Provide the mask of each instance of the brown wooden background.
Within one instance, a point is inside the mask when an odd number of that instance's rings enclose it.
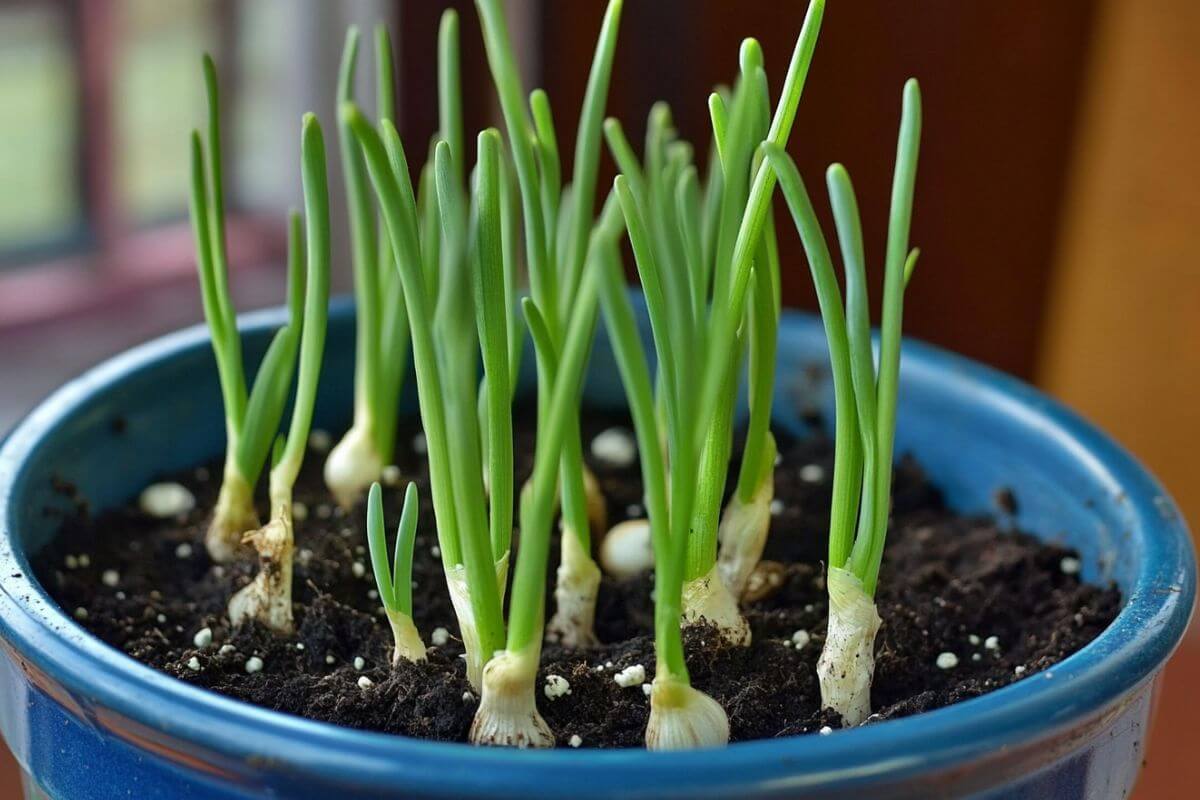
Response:
[[[1163,478],[1195,525],[1200,519],[1200,411],[1200,271],[1196,255],[1200,223],[1200,3],[1195,0],[832,0],[790,148],[823,209],[822,170],[835,159],[848,165],[860,195],[868,249],[878,283],[901,84],[910,75],[920,78],[925,102],[925,125],[913,235],[924,254],[906,305],[906,331],[1038,382],[1111,430]],[[704,148],[708,131],[705,99],[713,86],[734,76],[741,37],[759,37],[777,90],[806,5],[805,0],[627,0],[609,109],[638,143],[652,101],[670,101],[680,131]],[[474,130],[496,119],[472,2],[468,0],[398,0],[392,5],[400,47],[402,134],[418,153],[435,128],[435,45],[438,16],[448,4],[460,9],[469,125]],[[508,0],[523,27],[521,60],[552,99],[564,159],[570,159],[574,125],[604,3],[600,0]],[[1138,800],[1191,797],[1200,778],[1200,764],[1190,752],[1200,696],[1189,688],[1200,676],[1200,646],[1189,640],[1172,664]],[[783,225],[785,302],[810,309],[815,303],[796,237]],[[12,764],[4,760],[0,796],[17,796]]]

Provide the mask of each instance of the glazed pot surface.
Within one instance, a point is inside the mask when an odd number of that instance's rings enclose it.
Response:
[[[184,684],[136,662],[88,634],[54,603],[30,573],[29,558],[56,535],[57,518],[44,512],[68,503],[52,486],[54,479],[72,482],[94,510],[126,502],[155,477],[220,456],[224,440],[220,393],[206,330],[194,327],[122,354],[67,385],[36,409],[0,448],[0,729],[24,770],[30,797],[460,797],[465,796],[824,797],[841,790],[853,797],[1116,798],[1127,796],[1142,762],[1158,675],[1186,628],[1194,601],[1195,567],[1191,542],[1177,508],[1152,477],[1110,440],[1046,397],[1013,379],[917,342],[905,343],[896,451],[913,453],[956,512],[993,514],[996,489],[1011,488],[1020,502],[1014,525],[1080,550],[1086,580],[1117,582],[1125,600],[1120,616],[1098,639],[1054,668],[987,695],[925,714],[832,734],[739,743],[718,751],[651,754],[640,750],[523,752],[491,750],[351,730],[275,713]],[[832,420],[832,391],[820,321],[789,312],[781,323],[775,423],[799,431],[803,415],[815,411]],[[336,301],[332,310],[315,426],[339,431],[349,422],[353,363],[353,315],[348,302]],[[622,407],[624,394],[602,330],[589,370],[585,401],[594,406]],[[243,323],[247,361],[256,362],[283,313],[271,311],[250,315]],[[527,393],[533,387],[531,356],[521,383]]]

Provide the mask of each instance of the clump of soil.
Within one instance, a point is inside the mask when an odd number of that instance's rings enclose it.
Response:
[[[390,666],[391,634],[378,602],[366,547],[364,508],[347,513],[336,507],[320,479],[324,453],[310,452],[294,495],[307,513],[296,521],[295,635],[282,639],[253,623],[234,629],[224,616],[228,597],[252,578],[253,564],[213,565],[203,547],[204,529],[219,487],[219,463],[167,478],[183,483],[196,495],[197,509],[176,520],[151,519],[132,506],[92,516],[82,499],[35,564],[38,577],[60,604],[91,632],[132,657],[189,683],[272,709],[345,726],[440,740],[464,741],[478,701],[466,682],[462,647],[440,564],[419,430],[402,430],[397,462],[406,480],[416,481],[422,499],[413,576],[415,621],[429,649],[427,663]],[[1077,554],[981,517],[964,517],[948,511],[915,462],[905,458],[896,470],[892,521],[877,600],[883,626],[878,639],[872,721],[910,715],[974,697],[1046,669],[1090,642],[1115,618],[1121,602],[1117,588],[1086,585],[1077,576]],[[808,733],[840,721],[820,707],[815,665],[823,643],[827,610],[821,561],[826,550],[832,456],[831,443],[815,429],[801,438],[779,435],[781,459],[776,469],[776,503],[765,558],[777,563],[777,589],[744,608],[754,634],[750,648],[716,647],[705,629],[689,630],[685,638],[691,680],[721,703],[729,715],[733,741]],[[583,651],[545,645],[539,678],[539,708],[560,741],[590,747],[641,747],[650,703],[642,685],[622,687],[613,678],[628,667],[643,666],[648,681],[654,674],[651,574],[620,581],[605,577],[599,595],[596,626],[603,645]],[[619,469],[588,458],[608,501],[610,524],[643,515],[637,463]],[[528,419],[517,421],[515,447],[521,479],[530,470],[535,430]],[[627,419],[591,412],[583,415],[586,439]],[[552,674],[567,679],[570,692],[552,699],[540,689]],[[385,491],[389,528],[399,517],[400,489]],[[1003,510],[1015,508],[1016,498],[1004,490]],[[556,547],[546,579],[552,583]]]

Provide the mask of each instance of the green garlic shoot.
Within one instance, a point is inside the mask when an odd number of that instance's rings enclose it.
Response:
[[[846,277],[846,300],[844,310],[828,247],[802,181],[792,160],[778,147],[767,148],[767,161],[778,176],[809,261],[828,340],[835,390],[835,455],[827,585],[830,601],[828,636],[817,666],[823,705],[840,713],[846,725],[858,725],[871,714],[870,692],[873,679],[875,639],[881,623],[874,600],[889,518],[904,292],[919,252],[908,248],[922,115],[920,91],[915,79],[905,84],[887,240],[878,363],[873,358],[865,274],[865,257],[857,203],[847,170],[837,163],[828,169],[827,180]]]
[[[324,140],[320,126],[315,116],[306,114],[302,126],[302,179],[305,213],[307,271],[296,396],[286,439],[276,441],[269,481],[270,519],[266,525],[245,535],[242,541],[253,545],[258,555],[259,571],[251,582],[231,597],[228,608],[230,620],[235,625],[254,620],[279,633],[290,633],[293,628],[291,596],[294,541],[292,510],[292,490],[301,467],[310,430],[326,332],[330,275],[330,223]]]
[[[538,348],[538,429],[546,428],[553,373],[550,365],[564,350],[566,333],[576,315],[591,313],[578,302],[590,236],[596,225],[594,205],[605,103],[609,87],[623,0],[610,0],[599,35],[578,124],[571,184],[563,186],[555,127],[546,93],[535,89],[526,103],[502,7],[496,0],[477,0],[488,58],[504,117],[519,187],[525,228],[525,250],[531,295],[544,333],[544,344]],[[559,470],[561,502],[562,544],[555,591],[556,609],[546,628],[549,638],[570,647],[595,645],[594,618],[600,571],[592,556],[592,534],[607,530],[605,503],[597,481],[583,461],[578,406],[576,402],[566,432]]]
[[[207,133],[209,157],[206,165],[203,142],[199,131],[193,132],[191,144],[191,213],[204,313],[211,333],[224,405],[227,443],[222,483],[204,543],[211,558],[218,563],[231,562],[241,548],[243,534],[260,526],[254,503],[254,489],[278,429],[292,380],[299,344],[305,289],[299,217],[293,213],[289,219],[288,290],[289,322],[276,333],[261,363],[251,391],[247,394],[240,338],[229,289],[223,198],[218,86],[213,61],[205,55],[203,67],[208,103]]]
[[[775,449],[770,427],[779,309],[779,261],[769,201],[775,178],[762,164],[761,142],[786,143],[811,60],[823,13],[823,1],[813,0],[801,30],[773,121],[761,47],[752,39],[742,43],[739,81],[727,100],[718,93],[709,98],[718,167],[710,172],[703,194],[690,146],[676,138],[666,105],[655,106],[650,115],[643,163],[639,163],[618,122],[609,119],[604,130],[621,174],[615,184],[645,296],[658,360],[654,386],[658,441],[669,465],[671,537],[683,551],[682,615],[686,624],[709,623],[732,645],[748,645],[751,632],[737,601],[761,555],[769,525]],[[722,518],[721,507],[730,463],[740,361],[747,349],[750,396],[749,428],[737,488]],[[747,286],[753,286],[753,303],[743,309]]]
[[[348,508],[358,501],[370,483],[377,480],[394,455],[399,396],[407,363],[409,344],[405,304],[392,263],[392,252],[385,235],[377,229],[371,193],[361,155],[351,133],[339,119],[338,133],[349,217],[356,306],[354,413],[352,426],[330,452],[324,467],[325,482],[340,505]],[[385,27],[376,28],[377,109],[381,119],[395,119],[392,48]],[[359,41],[359,31],[352,26],[347,34],[338,81],[338,102],[352,101]]]
[[[407,486],[395,543],[394,555],[389,569],[383,514],[382,493],[379,483],[373,483],[369,491],[367,514],[367,535],[372,566],[378,593],[393,634],[393,665],[404,659],[416,662],[426,660],[426,650],[413,621],[412,588],[412,569],[418,510],[416,485],[410,482]]]
[[[668,475],[663,450],[659,447],[658,421],[649,369],[625,286],[619,254],[614,246],[604,249],[597,267],[601,304],[635,428],[656,565],[655,578],[655,630],[656,672],[651,691],[651,710],[646,733],[646,746],[651,749],[683,749],[727,744],[730,726],[723,708],[710,697],[692,687],[684,656],[681,628],[681,597],[684,551],[678,540],[673,541],[668,510]]]
[[[502,399],[508,396],[507,336],[479,338],[468,317],[473,293],[466,282],[479,277],[479,269],[468,271],[467,254],[483,251],[478,268],[503,275],[497,242],[480,247],[464,245],[469,228],[449,144],[441,142],[435,153],[440,186],[436,201],[443,231],[433,231],[435,241],[442,234],[458,248],[439,248],[443,257],[435,293],[430,289],[424,255],[432,243],[423,236],[402,143],[392,123],[382,120],[378,131],[353,104],[343,104],[341,113],[362,151],[392,245],[408,311],[420,413],[427,442],[432,498],[443,565],[466,651],[469,681],[478,690],[484,661],[503,646],[502,587],[505,583],[512,515],[497,509],[500,492],[493,486],[490,525],[482,478],[483,469],[476,380],[479,346],[492,350],[484,357],[485,371],[499,363],[503,368],[487,377]],[[479,209],[477,231],[498,232],[499,198],[499,137],[494,130],[480,134],[480,175],[472,204]],[[503,277],[499,291],[490,291],[487,302],[503,301]],[[488,457],[503,459],[495,447]]]

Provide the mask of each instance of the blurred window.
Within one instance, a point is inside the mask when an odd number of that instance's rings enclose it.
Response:
[[[118,201],[135,226],[185,216],[190,165],[186,139],[191,129],[203,125],[206,104],[198,54],[213,50],[217,43],[215,19],[216,3],[211,0],[122,0],[116,6],[120,42],[115,53],[114,88]],[[228,97],[223,96],[222,109],[230,118]],[[228,95],[232,87],[222,87]]]
[[[0,7],[0,125],[0,266],[31,257],[50,245],[78,238],[82,221],[79,185],[75,178],[78,82],[68,42],[68,21],[61,5],[21,5]]]
[[[106,303],[149,285],[193,273],[194,266],[187,214],[190,163],[187,140],[191,129],[204,126],[206,106],[200,56],[206,50],[215,56],[219,70],[231,266],[265,262],[279,254],[283,241],[282,209],[290,191],[279,152],[275,120],[297,56],[287,39],[287,22],[297,16],[295,3],[268,0],[0,0],[0,328]]]

